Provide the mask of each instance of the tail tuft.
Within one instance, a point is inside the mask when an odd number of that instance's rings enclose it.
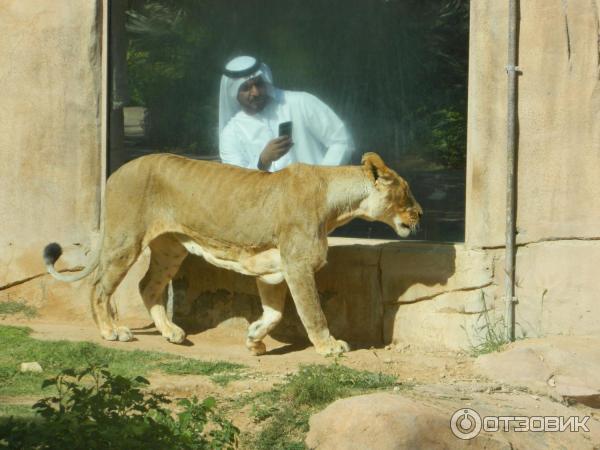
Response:
[[[61,246],[57,243],[49,243],[44,249],[43,254],[43,258],[46,265],[51,264],[49,265],[53,265],[59,259],[62,254],[62,250]]]

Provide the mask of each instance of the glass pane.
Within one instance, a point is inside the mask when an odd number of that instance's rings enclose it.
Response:
[[[413,238],[436,241],[462,241],[464,237],[464,215],[468,36],[468,0],[231,0],[169,0],[155,1],[129,0],[126,11],[111,10],[111,72],[112,76],[111,169],[137,156],[153,152],[173,152],[200,159],[218,159],[218,107],[220,79],[225,62],[238,55],[252,55],[270,66],[275,86],[281,89],[310,92],[330,106],[348,127],[356,146],[352,162],[359,165],[362,153],[370,151],[378,152],[387,164],[407,180],[424,211],[421,229]],[[385,225],[357,220],[335,231],[334,235],[395,239],[395,233]],[[116,15],[122,14],[125,18],[122,28]]]

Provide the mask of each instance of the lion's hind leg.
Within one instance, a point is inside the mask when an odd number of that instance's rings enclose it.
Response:
[[[106,288],[100,284],[96,284],[93,289],[92,300],[92,309],[93,315],[103,339],[111,341],[117,340],[124,342],[133,340],[133,335],[128,327],[118,325],[115,311],[111,302],[112,293],[108,295]]]
[[[96,277],[93,284],[91,302],[93,315],[102,337],[107,340],[131,341],[134,337],[128,327],[118,325],[115,311],[111,299],[115,291],[139,255],[139,247],[132,245],[130,246],[121,246],[118,251],[111,251],[109,246],[106,246],[102,254]]]
[[[185,332],[168,318],[164,301],[163,293],[167,285],[176,273],[187,254],[187,250],[172,235],[161,235],[153,240],[149,246],[151,250],[151,258],[148,270],[139,285],[140,292],[145,305],[154,321],[156,327],[166,339],[174,343],[182,343],[185,339]]]
[[[266,346],[262,341],[266,336],[281,320],[283,313],[287,291],[286,283],[282,283],[275,285],[268,284],[257,278],[257,285],[262,303],[263,313],[260,319],[254,322],[249,326],[246,344],[247,348],[255,355],[260,355],[266,353]]]

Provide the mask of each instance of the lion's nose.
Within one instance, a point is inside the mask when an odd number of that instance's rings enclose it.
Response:
[[[423,211],[420,205],[417,203],[415,207],[415,210],[417,214],[419,219],[421,219],[422,215],[423,215]]]

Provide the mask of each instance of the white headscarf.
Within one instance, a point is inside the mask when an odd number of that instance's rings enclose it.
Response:
[[[270,68],[266,64],[259,62],[256,58],[249,56],[239,56],[229,61],[225,67],[224,73],[221,79],[219,105],[219,140],[221,137],[222,131],[229,121],[241,108],[237,98],[238,92],[241,85],[248,80],[257,77],[261,75],[267,87],[267,95],[275,98],[275,90],[273,86],[273,81]]]

